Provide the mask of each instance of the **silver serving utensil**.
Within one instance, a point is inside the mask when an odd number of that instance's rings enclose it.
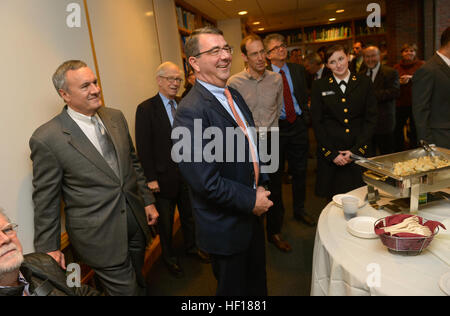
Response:
[[[428,155],[433,157],[437,156],[436,150],[429,145],[425,140],[420,140],[420,144],[424,149],[427,153]]]
[[[352,154],[351,157],[354,160],[356,160],[373,165],[381,169],[386,170],[392,170],[392,167],[382,163],[374,161],[358,155]]]

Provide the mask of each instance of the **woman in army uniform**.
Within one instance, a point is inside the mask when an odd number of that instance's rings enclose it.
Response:
[[[361,167],[355,164],[351,157],[352,153],[361,156],[369,156],[371,149],[370,143],[377,121],[377,107],[371,81],[367,76],[351,73],[348,68],[348,58],[345,48],[339,44],[328,48],[325,56],[326,66],[331,70],[332,74],[315,81],[312,86],[311,111],[313,126],[318,144],[316,194],[331,199],[333,195],[350,191],[364,185],[361,174]]]

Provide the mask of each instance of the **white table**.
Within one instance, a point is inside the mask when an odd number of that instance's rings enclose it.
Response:
[[[342,208],[331,202],[322,212],[318,222],[314,249],[311,294],[315,296],[332,295],[405,295],[446,295],[439,287],[439,280],[445,273],[450,271],[449,257],[445,258],[437,255],[430,250],[435,242],[442,248],[443,242],[438,244],[439,240],[435,237],[430,246],[417,256],[408,256],[393,254],[384,246],[379,238],[373,239],[364,239],[355,237],[347,232],[346,225]],[[420,209],[418,215],[433,220],[443,221],[450,218],[450,202],[443,200],[428,204]],[[358,210],[358,216],[369,216],[377,218],[393,215],[383,210],[376,210],[367,204]],[[362,187],[348,193],[364,199],[367,192],[367,187]],[[391,198],[382,193],[380,205],[386,204]],[[447,240],[444,247],[448,247]],[[443,255],[447,256],[446,250]]]

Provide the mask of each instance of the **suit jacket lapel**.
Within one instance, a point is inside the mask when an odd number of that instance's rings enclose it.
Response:
[[[225,109],[222,105],[215,97],[215,96],[199,83],[197,83],[193,86],[203,95],[203,97],[211,103],[212,108],[225,118],[236,127],[238,127],[238,125],[234,119]]]
[[[233,98],[233,99],[239,108],[242,114],[243,114],[248,126],[254,126],[254,123],[251,114],[242,106],[244,105],[239,103],[240,99],[241,99],[233,89],[230,89],[230,92]]]
[[[333,75],[331,75],[333,74],[329,75],[327,80],[329,85],[330,85],[331,90],[329,91],[334,91],[336,93],[342,95],[340,96],[344,96],[344,94],[341,89]],[[347,93],[347,90],[346,91]]]
[[[439,55],[435,54],[435,58],[436,62],[441,70],[450,78],[450,68],[445,62]]]
[[[164,103],[159,94],[157,96],[158,103],[157,101],[156,107],[157,117],[158,117],[162,120],[163,124],[166,129],[166,131],[171,131],[172,128],[169,117],[165,108]],[[177,104],[179,103],[176,99]]]
[[[356,75],[352,73],[350,76],[346,89],[346,93],[344,94],[350,94],[359,84],[359,79],[358,81]]]
[[[113,180],[118,181],[118,179],[114,172],[109,166],[103,157],[72,118],[68,114],[65,107],[60,115],[60,119],[62,124],[63,129],[63,133],[66,135],[68,143],[74,147],[78,151],[100,170],[112,178]]]

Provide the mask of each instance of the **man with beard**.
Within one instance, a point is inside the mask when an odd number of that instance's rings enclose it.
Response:
[[[73,296],[77,295],[90,296],[100,295],[97,291],[86,285],[79,287],[69,288],[66,284],[66,277],[65,273],[53,259],[49,255],[37,253],[25,255],[25,258],[22,254],[22,246],[17,236],[16,230],[18,225],[10,222],[4,211],[0,207],[0,296]]]

